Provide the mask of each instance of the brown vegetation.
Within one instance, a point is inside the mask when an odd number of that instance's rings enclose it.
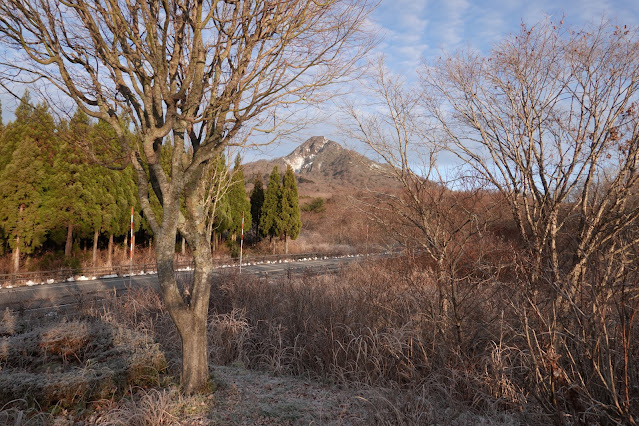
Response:
[[[11,330],[5,329],[2,338],[0,354],[0,401],[4,404],[16,399],[23,399],[44,409],[54,406],[62,408],[77,408],[99,399],[112,398],[123,393],[131,386],[159,385],[161,373],[165,367],[165,359],[158,346],[144,334],[121,326],[94,318],[63,320],[45,321],[36,326],[31,322],[19,321]]]

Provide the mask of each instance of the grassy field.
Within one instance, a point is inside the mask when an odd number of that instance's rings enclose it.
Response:
[[[525,307],[525,294],[512,287],[517,274],[491,273],[458,283],[454,306],[429,263],[415,256],[352,265],[336,274],[320,276],[291,276],[270,280],[230,274],[214,283],[208,323],[210,365],[216,387],[208,395],[184,396],[179,390],[180,340],[158,294],[151,291],[133,291],[99,306],[84,306],[76,312],[31,318],[25,313],[5,311],[0,332],[0,424],[270,424],[459,424],[501,424],[596,423],[603,418],[622,422],[621,414],[606,404],[608,396],[592,372],[577,336],[570,340],[570,312],[554,312],[564,316],[564,354],[533,352],[530,335],[543,342],[545,309],[541,304],[533,315]],[[617,353],[619,338],[611,329],[610,356],[611,374],[623,373],[622,353]],[[544,399],[544,385],[553,385],[555,401]],[[636,401],[636,389],[629,388],[629,401]],[[561,415],[551,408],[561,406]],[[608,322],[619,321],[611,315]]]

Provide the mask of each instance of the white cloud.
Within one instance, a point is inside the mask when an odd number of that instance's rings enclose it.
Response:
[[[448,49],[458,47],[464,40],[464,36],[466,29],[467,18],[466,13],[469,7],[469,2],[466,0],[450,0],[445,3],[443,10],[442,22],[439,22],[441,47]]]

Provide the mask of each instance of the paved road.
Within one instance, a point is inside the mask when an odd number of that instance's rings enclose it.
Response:
[[[33,311],[46,310],[56,307],[71,306],[102,298],[109,293],[121,294],[131,288],[160,288],[156,274],[83,281],[79,281],[0,289],[0,310],[4,312],[5,308]],[[242,266],[242,275],[254,275],[270,277],[292,274],[309,273],[318,274],[338,271],[343,266],[360,260],[364,257],[344,257],[292,262],[273,263]],[[235,267],[216,268],[215,274],[234,274],[239,273],[239,268]]]

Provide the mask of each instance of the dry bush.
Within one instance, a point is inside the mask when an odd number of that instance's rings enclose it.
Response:
[[[14,312],[13,312],[7,307],[4,312],[2,317],[2,321],[0,324],[0,336],[13,335],[16,331],[17,325],[18,325],[16,316]]]
[[[513,333],[517,338],[511,351],[521,369],[516,379],[526,391],[533,395],[558,424],[635,424],[639,414],[639,369],[635,361],[639,352],[639,331],[637,324],[639,301],[636,283],[639,276],[636,266],[625,264],[622,259],[601,258],[599,262],[593,262],[578,283],[570,283],[580,290],[575,297],[568,298],[560,289],[561,285],[548,278],[545,283],[533,289],[520,285],[524,291],[513,301],[517,306],[517,323],[513,321]],[[616,268],[616,274],[606,273]]]
[[[69,355],[73,356],[79,361],[82,355],[80,351],[84,350],[91,337],[89,331],[89,325],[85,322],[76,320],[70,321],[64,320],[58,324],[56,324],[40,334],[40,347],[44,352],[46,358],[46,354],[53,354],[61,356],[65,364]]]
[[[233,342],[225,341],[224,347],[233,349],[226,363],[241,355],[245,364],[252,368],[266,369],[277,374],[301,374],[345,384],[390,387],[407,396],[425,386],[434,390],[434,383],[440,383],[456,403],[484,410],[517,409],[525,398],[520,387],[511,381],[510,360],[498,348],[504,336],[499,300],[505,293],[500,284],[483,280],[469,286],[463,303],[458,306],[463,339],[460,344],[454,318],[446,318],[440,314],[436,276],[420,257],[406,260],[381,260],[351,267],[336,275],[306,276],[274,282],[247,277],[227,276],[212,298],[215,333],[219,333],[221,322],[240,326],[225,335]],[[420,404],[407,399],[406,404]]]
[[[525,416],[515,412],[507,413],[502,411],[497,407],[486,408],[480,414],[456,403],[456,397],[442,389],[441,383],[433,382],[413,389],[409,392],[402,392],[395,389],[376,389],[371,391],[371,395],[366,398],[364,402],[372,412],[372,423],[380,425],[453,425],[457,426],[530,424],[536,420],[533,416]]]
[[[292,247],[300,252],[325,252],[341,254],[365,251],[367,246],[379,245],[382,240],[381,235],[377,233],[373,226],[359,210],[357,199],[362,197],[361,191],[355,191],[351,188],[344,188],[342,193],[336,192],[331,196],[327,198],[324,204],[325,210],[321,212],[302,211],[302,231],[298,239]],[[367,223],[369,226],[369,231],[367,236]]]
[[[140,333],[158,344],[166,360],[168,373],[172,375],[179,374],[181,345],[180,337],[174,324],[166,310],[160,294],[156,291],[151,289],[131,289],[119,296],[112,295],[101,303],[98,307],[89,309],[86,314],[99,319],[114,326],[122,326]]]
[[[11,253],[8,253],[1,256],[0,257],[0,274],[8,274],[12,272],[13,266]]]
[[[234,309],[229,313],[209,316],[208,325],[209,359],[216,364],[226,365],[236,361],[242,363],[246,362],[246,356],[243,351],[245,342],[249,335],[250,331],[245,309]]]
[[[132,385],[142,386],[157,385],[160,381],[160,375],[166,364],[164,356],[155,343],[142,333],[94,319],[75,320],[69,321],[63,318],[56,323],[35,326],[30,330],[15,334],[4,339],[0,362],[2,369],[0,376],[0,401],[6,402],[20,397],[46,408],[54,404],[65,408],[83,404],[94,399],[108,398],[116,394],[120,394]]]
[[[204,424],[209,404],[203,404],[203,396],[184,397],[175,387],[167,389],[138,389],[133,395],[116,406],[103,410],[89,418],[90,423],[105,425],[122,425],[141,426],[172,425],[182,424],[187,417],[190,424]]]

